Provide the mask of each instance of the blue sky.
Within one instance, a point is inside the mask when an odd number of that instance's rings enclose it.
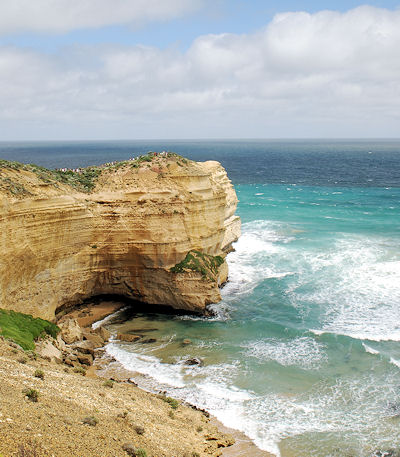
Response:
[[[3,0],[0,6],[0,140],[26,139],[179,138],[280,137],[398,137],[400,94],[400,66],[398,50],[400,46],[400,1],[318,1],[168,0]]]

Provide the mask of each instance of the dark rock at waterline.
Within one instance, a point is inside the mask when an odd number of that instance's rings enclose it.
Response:
[[[395,417],[400,417],[400,403],[389,403],[387,407],[390,416]]]
[[[203,360],[194,357],[194,358],[187,359],[184,363],[185,365],[192,366],[203,366],[204,364]]]
[[[385,451],[377,451],[370,457],[400,457],[400,450],[389,449]]]
[[[210,414],[207,410],[197,407],[197,406],[187,402],[185,402],[185,406],[186,405],[194,410],[199,411],[205,416],[205,417],[210,418]]]
[[[153,338],[146,338],[148,339],[144,339],[140,341],[143,344],[149,344],[157,342],[157,339]]]
[[[158,331],[158,328],[136,328],[138,329],[133,329],[127,332],[127,333],[132,334],[138,334],[151,332],[156,331]]]
[[[141,339],[141,337],[140,335],[126,334],[118,333],[117,335],[117,339],[121,341],[128,342],[134,342],[140,339]]]

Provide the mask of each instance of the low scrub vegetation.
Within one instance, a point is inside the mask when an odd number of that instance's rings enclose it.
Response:
[[[179,406],[179,401],[171,397],[166,396],[164,397],[163,395],[162,399],[171,406],[172,409],[177,409]]]
[[[102,171],[101,167],[94,167],[80,168],[79,171],[73,170],[52,170],[33,164],[24,164],[17,162],[8,161],[4,160],[0,160],[0,169],[2,168],[27,171],[34,173],[44,183],[56,185],[60,183],[66,184],[82,192],[91,192],[95,186],[96,181]],[[20,184],[14,183],[8,178],[2,178],[2,185],[13,194],[23,194],[27,195],[30,193]]]
[[[170,269],[171,272],[176,273],[182,273],[186,271],[193,271],[201,273],[203,279],[213,279],[212,276],[218,273],[218,268],[223,264],[224,260],[221,256],[212,256],[201,252],[196,250],[192,250],[187,253],[185,258],[180,262]]]
[[[36,389],[30,388],[28,389],[24,389],[23,392],[28,399],[33,402],[38,402],[39,394],[39,393]]]

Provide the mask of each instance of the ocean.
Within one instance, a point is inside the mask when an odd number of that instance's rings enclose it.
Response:
[[[148,344],[111,342],[106,350],[128,368],[137,372],[136,380],[141,387],[154,390],[166,390],[168,394],[207,409],[226,425],[244,431],[259,447],[282,457],[366,457],[391,449],[400,449],[400,140],[204,141],[168,141],[37,143],[0,143],[0,158],[35,163],[49,167],[78,167],[125,159],[152,150],[171,150],[195,160],[219,160],[226,169],[239,197],[238,213],[242,220],[242,235],[228,258],[231,279],[222,290],[223,301],[212,306],[216,316],[204,318],[187,315],[147,314],[122,311],[115,322],[109,321],[111,330],[140,331],[157,341]],[[204,360],[204,366],[186,366],[185,361],[193,356]],[[192,344],[183,346],[182,339],[190,339]]]

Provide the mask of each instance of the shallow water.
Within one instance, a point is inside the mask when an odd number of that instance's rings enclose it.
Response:
[[[243,233],[229,257],[230,281],[222,291],[223,301],[213,306],[217,316],[213,318],[161,315],[125,315],[125,323],[109,324],[111,330],[138,333],[157,340],[153,343],[111,343],[107,348],[123,365],[141,374],[137,380],[143,387],[166,390],[173,396],[185,399],[209,410],[228,426],[242,430],[262,448],[285,457],[371,456],[374,451],[400,447],[400,230],[400,142],[304,142],[182,142],[174,144],[131,144],[132,148],[171,149],[194,158],[212,158],[222,161],[233,179],[240,201],[238,211],[243,223]],[[83,165],[84,149],[51,158],[53,166]],[[106,145],[95,155],[95,144],[88,155],[99,161],[115,160],[119,146],[114,144],[114,155],[109,158]],[[204,367],[188,366],[183,362],[192,357],[202,358]],[[37,156],[44,166],[50,152]],[[186,337],[193,342],[189,345],[181,344]],[[128,148],[118,152],[128,155]]]

